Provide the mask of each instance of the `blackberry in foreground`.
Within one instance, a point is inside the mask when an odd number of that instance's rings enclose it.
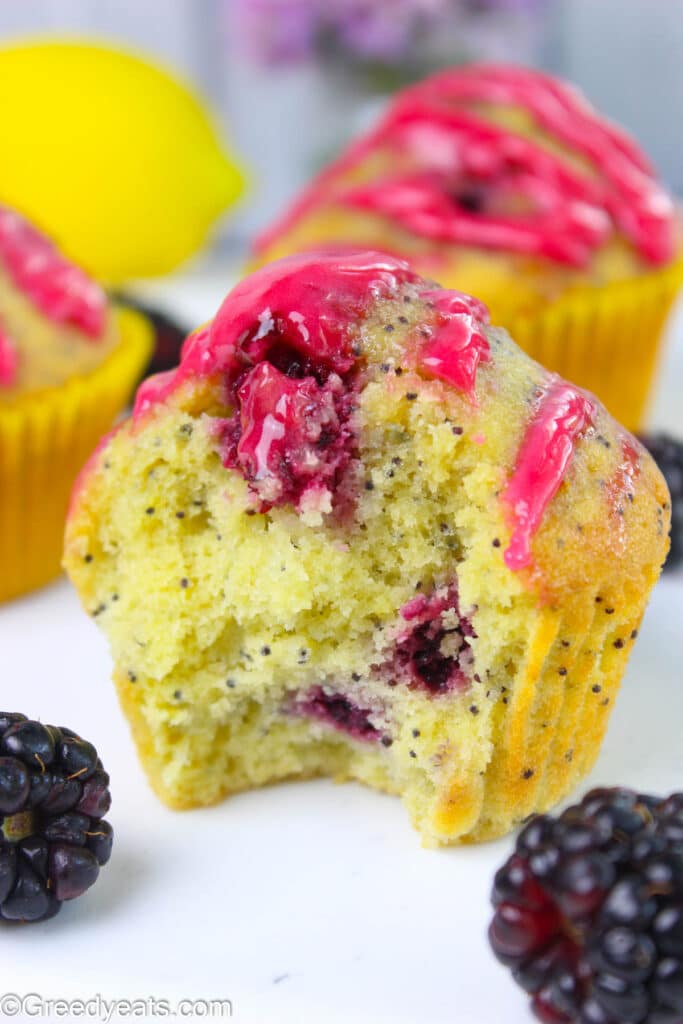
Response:
[[[671,496],[672,508],[671,531],[671,547],[664,569],[671,569],[683,562],[683,444],[667,434],[661,433],[641,437],[640,439],[657,463],[667,483]]]
[[[515,852],[496,874],[492,898],[496,910],[488,933],[496,958],[512,969],[516,981],[531,995],[533,1012],[546,1024],[683,1024],[683,792],[662,799],[618,788],[593,790],[557,818],[544,815],[533,818],[518,836]]]
[[[50,917],[58,912],[63,901],[78,897],[94,883],[111,853],[113,830],[103,818],[110,806],[109,779],[93,745],[70,730],[33,721],[20,714],[0,712],[0,918],[9,921],[35,921]]]

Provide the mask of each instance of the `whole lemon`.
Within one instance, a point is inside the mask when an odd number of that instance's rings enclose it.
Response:
[[[0,48],[0,108],[3,114],[0,135],[0,202],[15,207],[52,237],[62,251],[99,279],[112,285],[134,277],[167,273],[201,247],[214,220],[237,198],[243,182],[241,173],[220,142],[209,115],[192,91],[170,74],[143,58],[98,43],[54,38],[22,41]]]

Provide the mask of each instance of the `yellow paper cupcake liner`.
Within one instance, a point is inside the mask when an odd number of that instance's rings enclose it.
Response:
[[[71,489],[79,471],[101,437],[112,425],[117,415],[125,406],[151,352],[152,334],[148,322],[136,312],[120,309],[116,313],[121,341],[104,362],[91,373],[68,380],[64,385],[29,394],[0,409],[0,602],[44,585],[60,573],[64,525]]]
[[[485,840],[502,835],[534,813],[545,812],[567,796],[590,771],[598,755],[625,667],[636,636],[643,609],[642,593],[620,594],[617,612],[607,589],[605,599],[597,603],[591,593],[579,597],[565,613],[542,607],[530,621],[515,681],[504,701],[496,703],[492,733],[492,757],[460,766],[451,791],[441,794],[432,813],[431,830],[436,842]]]
[[[683,282],[683,258],[666,267],[634,278],[595,287],[583,287],[568,293],[545,307],[531,313],[520,314],[500,308],[493,310],[494,321],[505,326],[518,344],[541,364],[596,394],[615,418],[633,431],[643,426],[661,351],[665,324],[674,300]]]

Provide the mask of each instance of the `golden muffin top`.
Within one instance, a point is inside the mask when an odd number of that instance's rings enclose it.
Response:
[[[478,300],[423,280],[404,261],[373,252],[299,254],[269,265],[242,281],[228,296],[213,320],[186,339],[179,368],[146,380],[139,389],[132,419],[96,456],[77,487],[72,517],[79,518],[92,490],[112,485],[113,465],[131,466],[107,453],[132,444],[141,451],[151,444],[166,416],[192,418],[184,427],[212,454],[234,502],[256,521],[296,512],[304,523],[354,530],[362,520],[368,482],[365,466],[375,448],[408,445],[419,454],[414,471],[428,490],[470,475],[479,481],[471,506],[496,534],[494,557],[501,569],[548,593],[575,587],[590,563],[620,561],[624,575],[658,570],[667,549],[668,492],[653,462],[635,439],[611,419],[596,398],[543,369],[521,352],[504,332],[489,325],[487,310]],[[192,475],[190,462],[179,469]]]

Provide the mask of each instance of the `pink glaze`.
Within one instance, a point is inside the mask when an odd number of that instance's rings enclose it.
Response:
[[[66,260],[51,242],[17,213],[5,207],[0,207],[0,262],[17,288],[22,291],[41,313],[58,324],[69,324],[81,330],[92,339],[100,338],[104,332],[106,320],[106,298],[103,291],[78,267]]]
[[[357,402],[361,350],[358,324],[372,301],[397,295],[400,285],[421,282],[406,262],[382,253],[347,251],[299,254],[263,268],[239,284],[226,298],[215,319],[185,340],[178,369],[149,378],[138,389],[133,415],[138,424],[158,403],[162,403],[185,382],[217,376],[231,415],[213,423],[212,433],[225,467],[239,469],[258,498],[260,511],[285,502],[313,511],[328,512],[348,467],[358,455],[352,418]],[[483,327],[489,320],[485,307],[476,300],[456,292],[426,290],[418,292],[431,312],[419,333],[417,360],[420,369],[473,397],[478,364],[491,358]]]
[[[443,72],[399,94],[376,129],[353,144],[337,162],[325,170],[284,217],[256,241],[256,251],[262,253],[321,203],[349,205],[388,218],[413,234],[439,242],[484,247],[542,257],[575,267],[587,267],[593,252],[617,230],[629,239],[645,260],[658,265],[672,259],[675,246],[675,218],[672,200],[657,182],[648,161],[631,139],[597,115],[574,88],[539,72],[516,67],[472,65],[463,69]],[[585,159],[589,166],[585,173],[537,142],[487,120],[486,106],[509,106],[524,109],[536,126]],[[359,185],[343,185],[342,177],[380,151],[398,169]],[[500,205],[516,212],[501,214]]]
[[[222,374],[229,391],[243,373],[265,359],[273,347],[285,348],[299,357],[298,375],[315,365],[319,374],[345,374],[354,367],[352,326],[373,298],[394,294],[401,284],[419,280],[405,261],[379,253],[354,250],[350,251],[302,253],[270,264],[246,278],[229,293],[212,322],[188,337],[182,349],[180,366],[175,370],[149,379],[139,389],[134,412],[135,417],[145,414],[155,404],[163,401],[188,379]]]
[[[593,422],[595,407],[590,397],[579,389],[555,377],[546,389],[524,437],[513,473],[503,494],[503,500],[511,512],[512,532],[509,545],[504,554],[505,563],[512,571],[527,567],[531,562],[530,543],[550,502],[559,489],[572,457],[576,442]]]
[[[636,481],[640,473],[640,455],[638,442],[630,435],[625,434],[620,438],[621,460],[615,473],[606,484],[606,495],[610,512],[614,516],[623,514],[625,501],[632,500]]]
[[[169,370],[149,376],[138,387],[133,406],[133,419],[136,423],[156,405],[163,402],[172,392],[176,388],[177,370]]]
[[[354,353],[354,328],[372,299],[395,294],[400,284],[417,279],[404,262],[374,253],[345,252],[294,257],[256,273],[231,292],[210,328],[185,345],[178,374],[221,373],[234,414],[221,426],[220,450],[224,466],[239,469],[260,501],[260,511],[282,503],[328,512],[357,449],[350,418],[355,404],[357,357]]]
[[[395,295],[401,285],[419,280],[405,262],[380,253],[343,251],[301,254],[265,267],[240,283],[227,297],[214,320],[185,340],[178,369],[146,380],[138,390],[133,417],[138,420],[187,381],[220,376],[226,404],[234,409],[232,416],[217,423],[215,433],[225,467],[239,469],[259,499],[261,511],[288,501],[300,507],[302,502],[329,512],[333,495],[356,450],[350,422],[356,391],[357,356],[354,351],[357,324],[372,300]]]
[[[420,366],[431,375],[443,380],[473,398],[479,363],[490,361],[490,348],[484,332],[484,325],[488,323],[488,312],[485,306],[477,300],[458,292],[441,290],[421,292],[421,298],[434,304],[437,318],[432,337],[422,346],[419,357]]]
[[[15,384],[17,379],[19,359],[18,351],[12,339],[0,327],[0,389],[7,389],[12,388]]]

